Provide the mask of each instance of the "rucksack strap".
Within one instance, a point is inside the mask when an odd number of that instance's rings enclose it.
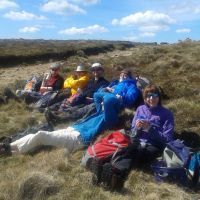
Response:
[[[93,153],[93,157],[96,157],[96,153],[94,149],[94,144],[93,146],[92,144],[91,149]]]

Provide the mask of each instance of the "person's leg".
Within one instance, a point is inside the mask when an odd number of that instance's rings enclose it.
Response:
[[[111,128],[117,124],[118,120],[118,115],[121,107],[120,102],[116,97],[115,95],[111,94],[108,93],[108,94],[104,96],[104,117],[105,121],[108,125]]]
[[[35,92],[34,91],[27,93],[25,96],[25,102],[28,104],[36,102],[41,99],[42,96],[43,95],[38,92]]]
[[[151,145],[148,145],[144,148],[143,148],[140,146],[138,147],[136,151],[133,152],[132,157],[133,161],[133,165],[141,165],[151,162],[155,159],[156,159],[156,157],[160,156],[162,152],[162,150],[155,146]]]
[[[79,106],[73,106],[75,107],[70,107],[66,109],[67,110],[60,112],[62,111],[53,112],[49,110],[45,111],[45,115],[47,122],[49,122],[55,124],[61,123],[65,122],[69,120],[74,120],[79,119],[83,116],[84,116],[87,111],[87,108],[83,108],[88,106],[85,106],[81,108],[77,107]]]
[[[45,131],[39,131],[35,134],[30,134],[12,143],[11,144],[11,151],[18,153],[26,153],[32,150],[41,145],[48,145],[58,147],[65,147],[69,149],[70,151],[73,150],[77,149],[83,146],[83,145],[80,139],[79,138],[80,133],[73,128],[71,127],[66,128],[68,129],[63,129],[51,132]]]
[[[95,105],[96,106],[96,110],[97,112],[101,112],[102,110],[102,103],[105,95],[110,94],[106,92],[97,92],[93,94],[95,95],[93,96]]]

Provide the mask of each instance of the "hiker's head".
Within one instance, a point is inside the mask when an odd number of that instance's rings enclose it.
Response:
[[[75,71],[76,75],[79,77],[85,76],[87,73],[87,72],[84,66],[82,65],[78,65]]]
[[[154,85],[149,85],[146,87],[145,88],[143,92],[143,95],[144,101],[148,106],[152,107],[156,107],[157,105],[161,105],[161,97],[160,92],[158,87]]]
[[[132,78],[132,74],[131,71],[125,69],[121,71],[120,74],[119,80],[120,82],[126,79],[131,79]]]
[[[93,63],[90,69],[91,70],[93,75],[95,79],[97,79],[101,77],[103,77],[104,73],[104,69],[102,65],[99,63]]]
[[[58,73],[60,71],[61,67],[60,63],[53,63],[52,65],[51,63],[50,69],[52,73]]]

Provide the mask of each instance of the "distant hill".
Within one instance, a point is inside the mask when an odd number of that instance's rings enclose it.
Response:
[[[57,60],[64,59],[77,54],[82,56],[86,56],[95,55],[99,53],[104,53],[108,51],[112,51],[117,49],[122,50],[133,47],[137,45],[155,45],[158,43],[137,43],[125,41],[116,41],[94,40],[47,40],[39,39],[35,40],[15,39],[0,39],[0,66],[11,66],[14,64],[29,63],[33,63],[37,61],[48,61],[49,59],[53,60]]]

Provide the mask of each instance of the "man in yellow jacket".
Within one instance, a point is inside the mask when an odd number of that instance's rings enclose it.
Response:
[[[87,72],[84,67],[85,66],[79,65],[78,64],[76,71],[75,69],[75,74],[65,79],[63,88],[65,89],[69,88],[71,89],[71,93],[72,95],[76,94],[76,93],[81,91],[87,84],[90,78]]]

